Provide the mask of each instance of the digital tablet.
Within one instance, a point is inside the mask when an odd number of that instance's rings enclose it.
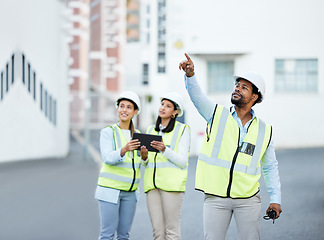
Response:
[[[140,141],[140,145],[141,146],[145,145],[149,152],[150,151],[154,152],[158,152],[160,151],[154,148],[150,145],[152,141],[162,141],[162,136],[158,135],[153,135],[149,134],[139,133],[134,132],[133,134],[133,138],[131,139],[138,139]],[[138,150],[140,150],[140,147],[137,149]]]

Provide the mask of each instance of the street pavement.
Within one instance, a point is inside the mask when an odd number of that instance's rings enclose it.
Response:
[[[58,159],[54,158],[5,163],[0,164],[0,240],[89,240],[98,239],[100,223],[97,201],[93,198],[99,169],[99,165],[90,160],[84,159],[82,154],[83,148],[71,137],[71,152],[66,158]],[[277,150],[282,188],[282,215],[274,224],[270,221],[265,221],[262,217],[269,204],[269,198],[264,185],[263,176],[261,179],[262,213],[260,217],[261,225],[261,239],[266,240],[324,240],[324,234],[323,222],[324,218],[324,148],[313,148],[309,149],[299,149]],[[203,193],[194,190],[194,180],[196,161],[196,157],[190,157],[187,189],[184,200],[181,225],[183,240],[203,240],[202,210],[203,206]],[[146,199],[141,182],[140,187],[140,196],[131,232],[131,240],[152,240],[152,230],[146,205]],[[227,240],[238,239],[234,218],[228,230]],[[93,143],[97,149],[99,144]]]

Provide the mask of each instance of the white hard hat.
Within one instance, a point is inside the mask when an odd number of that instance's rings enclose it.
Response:
[[[183,103],[181,95],[177,94],[179,93],[173,92],[169,92],[165,94],[161,97],[161,102],[164,99],[170,100],[175,104],[176,108],[178,111],[178,117],[182,116],[183,114]]]
[[[116,101],[116,108],[118,108],[118,105],[121,100],[129,100],[135,104],[137,106],[134,106],[136,110],[137,108],[138,110],[138,111],[136,115],[139,114],[141,106],[140,99],[136,93],[131,91],[125,91],[121,93]]]
[[[256,73],[252,72],[247,72],[240,75],[235,75],[233,76],[236,82],[240,77],[246,80],[247,80],[257,87],[259,92],[261,93],[262,98],[258,100],[259,104],[264,99],[265,93],[265,82],[262,76]]]

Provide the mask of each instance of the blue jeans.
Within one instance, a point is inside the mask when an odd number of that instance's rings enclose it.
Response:
[[[128,240],[129,238],[131,227],[135,213],[136,207],[136,195],[135,191],[131,192],[120,191],[119,199],[117,204],[107,202],[99,200],[99,204],[101,223],[101,231],[100,235],[99,240],[113,240],[116,230],[117,232],[117,240]]]

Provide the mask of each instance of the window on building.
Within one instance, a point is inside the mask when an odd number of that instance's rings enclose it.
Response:
[[[27,82],[28,88],[29,93],[31,90],[31,66],[28,62],[28,84]]]
[[[146,43],[149,44],[150,42],[150,30],[149,32],[150,26],[150,21],[151,20],[147,19],[146,23],[147,27],[146,25],[147,29],[146,36]]]
[[[139,0],[127,0],[127,9],[126,26],[126,30],[127,42],[138,42],[140,37],[140,23],[139,25],[140,19],[140,5]]]
[[[11,60],[11,79],[12,81],[10,82],[14,83],[14,55],[12,55]]]
[[[162,28],[158,30],[158,40],[159,44],[165,44],[166,38],[166,29],[164,28]]]
[[[318,88],[318,59],[275,59],[275,90],[278,92],[317,92]]]
[[[163,52],[159,52],[158,55],[158,73],[165,73],[166,71],[165,53]]]
[[[161,53],[165,53],[166,49],[166,43],[165,42],[162,42],[158,43],[158,52]]]
[[[234,62],[232,61],[210,61],[208,62],[207,71],[207,76],[208,86],[207,84],[208,93],[209,93],[231,92],[233,90],[234,82],[233,78],[234,68]]]
[[[150,42],[150,34],[148,32],[146,35],[146,43],[149,44]]]
[[[23,53],[22,58],[22,79],[24,85],[25,83],[25,57]]]
[[[36,99],[36,74],[37,73],[33,72],[33,97],[35,101]]]
[[[158,3],[158,17],[157,22],[158,28],[157,26],[158,42],[158,63],[157,69],[158,73],[166,73],[166,52],[165,48],[166,44],[166,18],[167,18],[165,9],[166,5],[166,0],[159,0]]]
[[[166,0],[158,0],[158,9],[160,10],[164,10],[164,9],[166,6]]]
[[[145,63],[143,65],[143,85],[148,85],[149,83],[149,64]]]
[[[151,43],[150,42],[150,31],[149,31],[151,23],[150,24],[150,19],[151,18],[147,17],[146,22],[146,34],[145,39],[147,44]],[[149,3],[146,7],[146,15],[149,16],[150,12],[150,7]]]
[[[9,88],[9,64],[6,64],[6,92],[8,92]]]
[[[52,122],[52,97],[53,96],[49,95],[49,101],[48,106],[49,104],[48,108],[49,106],[48,112],[48,116],[50,121]]]
[[[41,112],[43,109],[43,85],[44,84],[40,83],[40,106]]]
[[[44,104],[45,108],[44,107],[45,113],[46,118],[48,115],[48,97],[47,90],[45,90],[45,100]]]

